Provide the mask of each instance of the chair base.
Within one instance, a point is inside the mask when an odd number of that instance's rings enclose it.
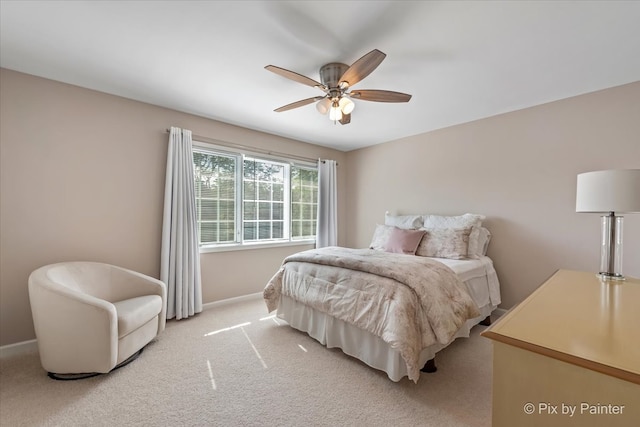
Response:
[[[51,372],[47,372],[47,375],[51,378],[55,380],[64,381],[68,381],[85,379],[101,375],[104,373],[95,373],[60,374]],[[125,360],[113,368],[109,373],[114,371],[130,363],[139,357],[145,348],[143,347],[135,353]]]

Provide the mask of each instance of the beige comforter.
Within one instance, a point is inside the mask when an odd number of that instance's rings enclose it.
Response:
[[[421,350],[435,343],[448,344],[461,326],[469,319],[479,316],[479,311],[464,285],[449,267],[430,258],[389,253],[367,249],[355,249],[331,247],[301,252],[287,257],[278,271],[265,287],[263,294],[269,312],[277,309],[281,293],[317,310],[359,327],[377,336],[399,351],[407,365],[409,380],[418,381],[420,367],[418,363]]]

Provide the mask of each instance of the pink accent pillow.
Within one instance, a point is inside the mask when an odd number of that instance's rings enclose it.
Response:
[[[414,255],[426,231],[424,230],[402,229],[394,227],[390,234],[388,241],[386,243],[384,248],[386,252],[407,254],[410,255]]]

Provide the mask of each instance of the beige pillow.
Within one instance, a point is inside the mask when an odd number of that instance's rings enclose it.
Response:
[[[467,259],[469,256],[469,244],[472,227],[464,228],[422,228],[426,233],[417,248],[415,255],[419,256],[455,259]]]
[[[484,215],[467,213],[463,215],[452,216],[432,215],[423,215],[424,228],[452,229],[456,229],[469,227],[473,227],[471,232],[467,257],[473,259],[477,259],[482,255],[483,246],[480,242],[480,230],[482,223],[486,218]]]
[[[384,251],[392,231],[395,228],[392,226],[377,224],[369,247],[371,249],[379,250]]]

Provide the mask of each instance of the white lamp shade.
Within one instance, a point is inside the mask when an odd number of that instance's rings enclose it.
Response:
[[[339,102],[339,105],[344,115],[345,114],[350,114],[353,110],[355,106],[355,104],[349,99],[345,97],[342,97]]]
[[[338,121],[342,119],[342,112],[337,102],[335,102],[333,106],[330,108],[329,113],[329,119],[332,121]]]
[[[640,169],[625,169],[623,170],[607,170],[590,172],[578,174],[577,179],[576,204],[576,212],[593,212],[602,213],[609,212],[632,213],[640,213]]]
[[[316,107],[318,111],[322,114],[327,114],[327,113],[331,107],[331,101],[329,98],[325,98],[317,102]]]

